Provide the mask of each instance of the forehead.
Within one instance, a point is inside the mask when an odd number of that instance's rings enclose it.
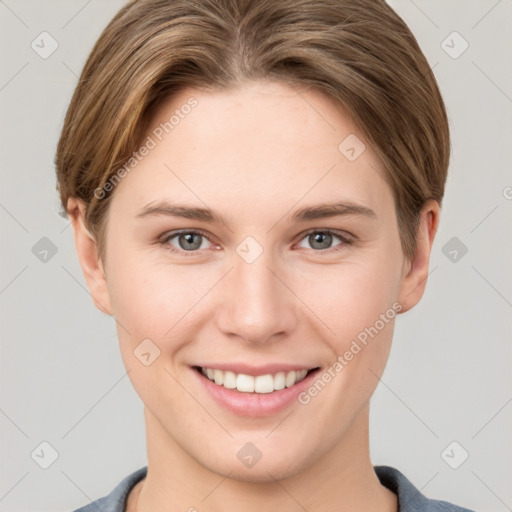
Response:
[[[388,207],[391,196],[380,161],[344,108],[319,91],[289,85],[279,82],[255,81],[225,90],[183,89],[161,103],[151,119],[144,141],[151,148],[116,188],[116,195],[127,200],[133,209],[152,201],[168,198],[190,201],[196,205],[201,198],[216,202],[216,209],[266,209],[271,205],[279,204],[289,207],[300,201],[327,201],[343,198],[359,201],[368,205]]]

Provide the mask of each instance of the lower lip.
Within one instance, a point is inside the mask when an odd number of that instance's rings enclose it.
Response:
[[[297,396],[311,385],[312,380],[319,371],[318,369],[311,372],[301,381],[288,388],[268,393],[253,393],[241,392],[235,389],[228,389],[211,381],[196,369],[192,369],[206,390],[213,398],[218,403],[230,411],[238,415],[250,417],[269,416],[273,415],[287,408],[295,401],[297,401]]]

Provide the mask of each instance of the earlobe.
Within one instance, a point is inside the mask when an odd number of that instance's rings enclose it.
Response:
[[[429,269],[429,264],[432,247],[439,222],[439,216],[440,210],[439,205],[436,200],[429,199],[425,203],[420,213],[420,217],[416,237],[416,249],[412,258],[404,263],[404,268],[399,296],[399,301],[403,308],[400,313],[408,311],[419,302],[424,293],[427,281]]]
[[[96,240],[87,228],[84,221],[85,217],[86,207],[83,201],[73,197],[68,199],[67,209],[72,225],[76,250],[80,265],[82,269],[90,294],[95,305],[98,309],[108,315],[112,315],[111,303],[105,274],[102,262],[99,253]]]

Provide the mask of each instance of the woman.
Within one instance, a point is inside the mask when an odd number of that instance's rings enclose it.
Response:
[[[241,510],[464,511],[461,507],[426,498],[398,469],[372,465],[369,452],[369,401],[387,362],[396,316],[415,307],[424,293],[449,162],[449,132],[444,104],[429,65],[408,28],[383,0],[342,0],[142,0],[129,2],[108,25],[89,56],[65,119],[56,157],[59,193],[72,222],[77,252],[92,298],[99,309],[115,318],[123,361],[135,389],[144,404],[148,465],[127,477],[109,494],[79,511]]]

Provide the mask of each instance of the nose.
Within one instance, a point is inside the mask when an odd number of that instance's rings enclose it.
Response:
[[[290,279],[289,273],[282,270],[270,256],[264,251],[256,261],[249,263],[241,257],[234,255],[233,268],[224,281],[218,310],[216,316],[219,330],[227,336],[252,344],[266,344],[279,340],[289,335],[297,326],[299,302],[291,290],[292,286],[287,283]]]

